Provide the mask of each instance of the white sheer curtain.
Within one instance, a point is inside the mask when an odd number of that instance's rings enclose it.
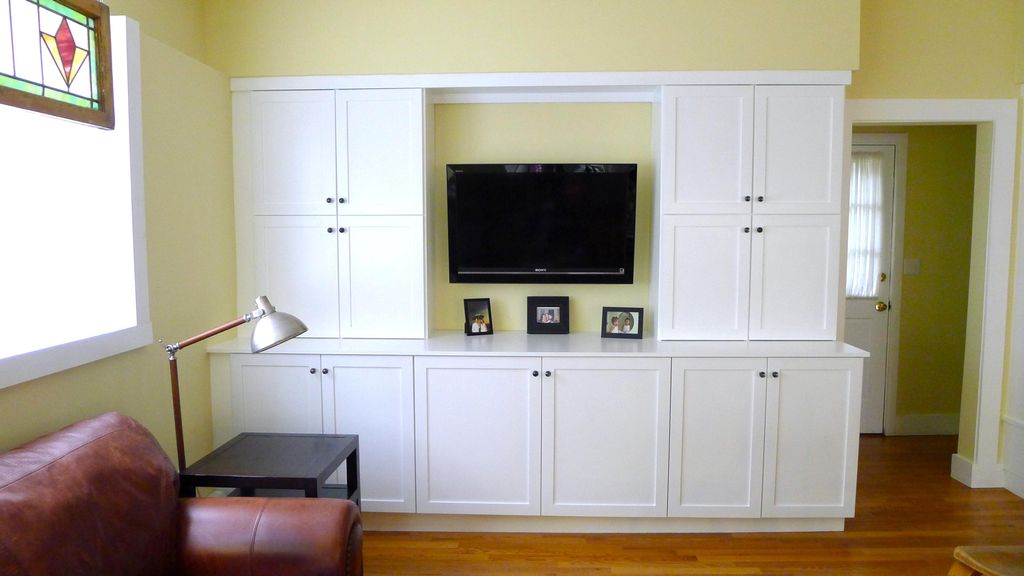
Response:
[[[853,152],[851,167],[847,278],[846,292],[848,297],[874,298],[878,295],[882,236],[882,186],[882,154],[877,152]]]

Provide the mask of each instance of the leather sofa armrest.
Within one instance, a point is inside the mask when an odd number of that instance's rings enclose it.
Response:
[[[284,498],[184,498],[180,501],[178,573],[192,575],[238,575],[265,576],[287,574],[296,576],[345,575],[362,576],[362,524],[358,507],[349,500]]]

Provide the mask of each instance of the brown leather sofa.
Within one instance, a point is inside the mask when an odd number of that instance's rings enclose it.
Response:
[[[178,476],[172,464],[151,434],[137,422],[121,414],[109,413],[73,425],[0,455],[0,576],[47,575],[159,576],[177,574],[200,575],[362,575],[362,526],[358,508],[348,500],[265,498],[178,498]]]

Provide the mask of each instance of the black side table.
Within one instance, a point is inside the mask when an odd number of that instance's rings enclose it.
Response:
[[[358,435],[350,435],[246,433],[242,433],[180,473],[180,496],[195,496],[197,487],[222,487],[239,488],[242,496],[254,496],[258,490],[302,490],[306,497],[330,497],[351,499],[359,506]],[[325,485],[327,479],[342,463],[346,463],[347,485]]]

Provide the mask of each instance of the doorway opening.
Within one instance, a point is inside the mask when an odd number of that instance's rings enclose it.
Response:
[[[964,372],[971,274],[976,134],[976,125],[888,125],[884,127],[855,126],[851,151],[850,192],[845,340],[872,353],[865,365],[861,431],[891,435],[954,435],[958,433],[963,380],[972,377],[970,367]],[[984,242],[978,252],[984,258]]]

